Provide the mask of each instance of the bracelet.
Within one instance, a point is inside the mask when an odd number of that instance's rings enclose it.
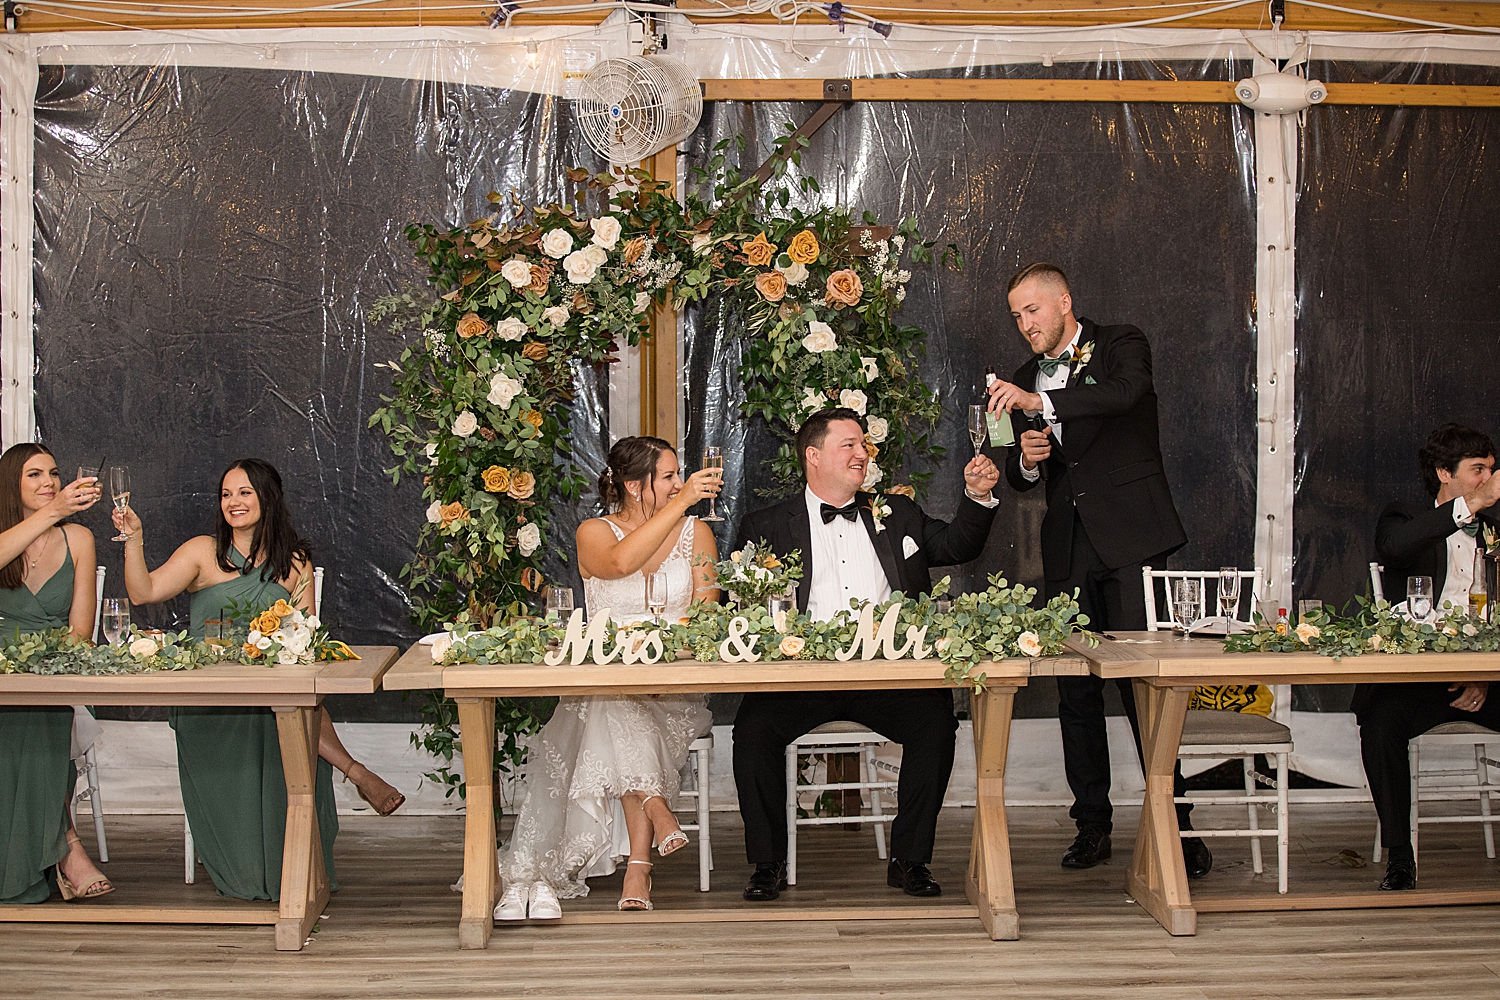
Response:
[[[976,496],[966,484],[964,492],[966,496],[977,503],[984,503],[993,498],[992,490],[983,496]]]

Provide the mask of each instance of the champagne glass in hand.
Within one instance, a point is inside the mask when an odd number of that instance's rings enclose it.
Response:
[[[128,468],[123,466],[109,468],[109,482],[112,499],[116,510],[123,512],[129,505],[131,488]],[[119,533],[110,540],[121,542],[128,541],[130,536],[122,526]]]
[[[1233,621],[1237,612],[1239,602],[1241,586],[1241,579],[1237,567],[1221,567],[1219,571],[1218,594],[1220,613],[1226,618],[1226,624]]]
[[[722,470],[724,465],[722,447],[718,446],[706,446],[704,450],[703,467],[707,469],[715,469]],[[716,514],[716,498],[710,496],[710,513],[701,520],[708,522],[722,522],[724,518]]]
[[[980,454],[987,431],[985,407],[981,404],[971,404],[969,409],[968,432],[973,445],[976,459]]]

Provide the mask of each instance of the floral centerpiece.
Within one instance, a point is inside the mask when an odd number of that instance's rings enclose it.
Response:
[[[234,622],[248,622],[244,638],[226,647],[230,655],[225,657],[248,663],[263,663],[268,666],[355,659],[359,658],[345,643],[332,639],[316,615],[306,612],[279,598],[273,605],[257,611],[249,605],[235,604],[226,610]],[[237,640],[239,631],[237,624],[235,631]]]
[[[769,598],[789,594],[803,577],[800,550],[794,550],[784,556],[777,556],[763,539],[758,542],[749,542],[740,550],[732,552],[728,558],[712,563],[719,588],[743,606],[764,604]]]

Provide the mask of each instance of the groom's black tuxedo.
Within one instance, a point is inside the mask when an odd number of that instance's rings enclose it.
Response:
[[[899,812],[891,828],[891,857],[924,864],[931,860],[936,825],[954,759],[956,722],[949,690],[752,693],[745,695],[734,726],[734,769],[745,832],[747,859],[753,864],[787,860],[784,749],[793,740],[828,722],[847,721],[864,726],[904,747],[898,789]],[[964,497],[951,523],[931,518],[914,502],[897,494],[886,497],[892,510],[877,533],[869,508],[871,496],[862,492],[854,499],[892,591],[913,595],[930,590],[929,567],[972,561],[983,551],[995,511]],[[763,539],[780,556],[799,549],[806,572],[798,591],[798,609],[806,609],[814,572],[811,525],[803,491],[783,502],[746,516],[735,547]],[[908,536],[918,548],[905,557]]]

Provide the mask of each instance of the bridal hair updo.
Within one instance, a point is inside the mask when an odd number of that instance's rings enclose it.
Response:
[[[608,454],[605,467],[598,480],[598,490],[606,513],[613,513],[622,509],[628,495],[627,486],[637,483],[640,487],[643,502],[647,492],[657,501],[655,485],[656,470],[662,453],[676,451],[666,440],[649,436],[623,437],[613,445]]]
[[[38,454],[56,458],[50,450],[41,444],[24,442],[12,446],[0,456],[0,532],[8,530],[21,522],[28,515],[21,502],[20,479],[26,463]],[[24,576],[23,553],[0,568],[0,588],[14,589],[22,585]]]
[[[263,460],[247,457],[233,462],[220,476],[221,494],[223,482],[229,473],[237,469],[244,471],[257,497],[260,508],[260,519],[254,529],[251,548],[244,568],[236,568],[229,559],[229,551],[233,544],[233,529],[224,518],[221,499],[216,505],[216,553],[218,566],[225,571],[248,575],[262,555],[266,558],[261,567],[261,580],[280,581],[290,576],[295,561],[311,562],[310,544],[298,535],[284,497],[281,477],[273,465]]]

